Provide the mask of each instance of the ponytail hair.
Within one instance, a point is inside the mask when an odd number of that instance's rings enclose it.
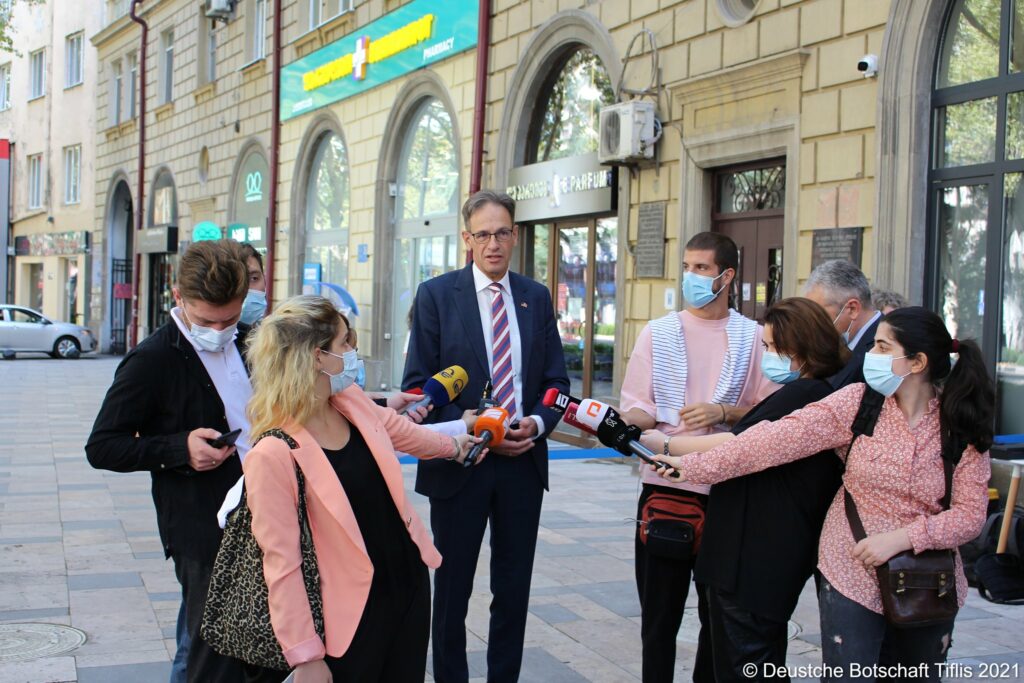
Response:
[[[927,357],[930,382],[941,387],[939,394],[942,456],[957,463],[968,444],[972,445],[980,452],[986,452],[992,444],[995,406],[995,390],[979,346],[972,340],[954,340],[939,316],[923,307],[908,307],[894,310],[881,319],[892,328],[895,337],[907,355],[911,356],[921,353]],[[950,360],[950,353],[959,355],[954,366]]]

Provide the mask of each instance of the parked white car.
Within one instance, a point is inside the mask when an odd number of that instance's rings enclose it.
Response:
[[[89,328],[69,323],[51,321],[40,313],[29,308],[11,305],[0,304],[0,355],[7,357],[19,352],[45,352],[56,358],[78,358],[80,354],[94,351],[96,347],[95,337]]]

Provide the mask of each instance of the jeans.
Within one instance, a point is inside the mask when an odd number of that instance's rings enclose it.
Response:
[[[939,682],[941,670],[952,642],[953,620],[933,625],[905,628],[897,628],[889,625],[884,616],[868,609],[844,596],[823,577],[819,595],[823,657],[826,672],[821,681],[873,681],[876,677],[894,681]],[[879,676],[872,675],[875,666],[883,668]]]
[[[191,641],[187,627],[185,612],[186,612],[184,599],[182,599],[176,626],[176,651],[172,666],[169,683],[187,683],[186,671],[188,658],[188,653]]]
[[[788,642],[788,625],[786,621],[777,621],[748,611],[736,603],[732,594],[711,586],[703,586],[703,594],[707,607],[707,621],[701,628],[710,632],[710,638],[701,637],[699,647],[704,648],[710,647],[710,652],[698,652],[698,661],[707,656],[713,660],[715,683],[741,683],[752,678],[749,673],[752,669],[765,677],[780,681],[789,681],[788,675],[776,676],[774,672],[784,671]]]

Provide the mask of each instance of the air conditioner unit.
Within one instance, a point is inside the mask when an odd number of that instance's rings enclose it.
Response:
[[[205,16],[210,19],[228,21],[234,16],[234,10],[238,0],[206,0],[205,9]]]
[[[655,102],[643,100],[633,100],[603,107],[600,111],[599,128],[600,141],[598,157],[602,164],[624,164],[653,159],[654,155],[654,146],[660,135],[656,135]]]

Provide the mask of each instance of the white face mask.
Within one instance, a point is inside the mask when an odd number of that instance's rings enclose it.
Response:
[[[850,331],[852,330],[853,322],[852,319],[846,331],[841,334],[841,335],[845,342],[849,345],[850,339]],[[837,315],[833,321],[833,325],[834,327],[843,313],[846,309],[846,305],[842,306]]]
[[[333,395],[345,390],[355,383],[358,375],[359,363],[357,352],[353,350],[348,351],[341,355],[335,354],[325,350],[321,350],[325,353],[336,358],[343,360],[343,369],[338,373],[333,375],[321,369],[320,372],[328,376],[330,380],[331,394]]]
[[[220,352],[235,339],[237,332],[237,323],[229,326],[222,330],[217,330],[192,323],[183,305],[180,310],[189,324],[189,337],[202,349],[209,352]]]

